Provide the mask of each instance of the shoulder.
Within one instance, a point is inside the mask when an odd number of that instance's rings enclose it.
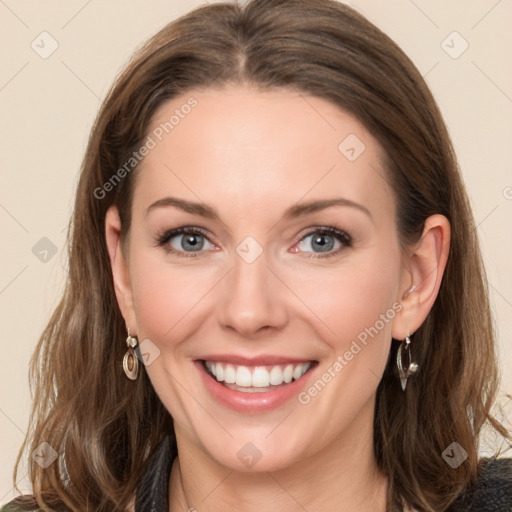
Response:
[[[12,502],[9,503],[5,505],[0,508],[0,512],[16,512],[19,510],[20,510],[17,506],[12,504]]]
[[[20,505],[16,503],[16,500],[14,500],[0,507],[0,512],[27,512],[28,508],[24,508]],[[37,512],[40,510],[38,509],[32,509],[33,512]]]
[[[468,489],[452,506],[449,510],[455,512],[461,511],[468,512],[508,512],[512,511],[512,458],[484,458],[480,460],[478,479],[475,485]]]
[[[8,503],[0,507],[0,512],[43,512],[36,503],[35,497],[31,495],[23,495],[17,497]]]

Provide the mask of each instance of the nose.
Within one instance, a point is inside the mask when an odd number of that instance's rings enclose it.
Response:
[[[288,320],[288,311],[286,302],[289,292],[283,283],[269,267],[264,253],[250,264],[236,253],[234,257],[234,267],[224,280],[223,298],[218,309],[218,320],[222,328],[236,331],[241,336],[248,338],[256,338],[262,335],[267,337],[272,330],[281,330]]]

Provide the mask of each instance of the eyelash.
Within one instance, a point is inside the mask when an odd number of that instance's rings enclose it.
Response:
[[[352,246],[352,237],[346,232],[333,227],[324,226],[326,227],[316,227],[302,235],[298,243],[302,242],[305,238],[313,234],[330,235],[335,238],[343,245],[335,251],[322,255],[309,251],[309,255],[305,256],[306,258],[321,259],[332,257],[337,255],[344,249]],[[155,239],[156,246],[160,246],[168,253],[173,253],[179,257],[190,258],[195,258],[199,255],[175,250],[167,245],[171,239],[182,234],[198,234],[204,237],[210,243],[207,232],[201,228],[189,226],[190,227],[181,227],[158,234]]]

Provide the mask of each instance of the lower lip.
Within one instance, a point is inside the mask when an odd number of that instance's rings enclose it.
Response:
[[[267,392],[242,392],[230,389],[221,384],[207,373],[202,361],[195,361],[204,383],[211,395],[222,405],[237,412],[254,413],[269,411],[277,408],[298,395],[310,378],[315,369],[316,363],[313,363],[309,370],[300,378],[286,385]]]

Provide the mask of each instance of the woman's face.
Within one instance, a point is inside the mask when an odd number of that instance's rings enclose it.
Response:
[[[173,417],[179,443],[192,445],[203,455],[233,469],[265,471],[283,468],[335,446],[357,447],[357,441],[371,435],[376,389],[384,370],[395,329],[403,329],[400,299],[411,284],[409,273],[403,268],[395,219],[395,201],[381,162],[382,148],[355,118],[325,100],[288,91],[258,92],[249,88],[232,87],[188,94],[163,104],[149,129],[148,152],[141,165],[134,192],[123,311],[131,332],[137,334],[153,387]],[[210,370],[231,382],[228,387],[210,374]],[[188,233],[172,232],[185,227]]]

